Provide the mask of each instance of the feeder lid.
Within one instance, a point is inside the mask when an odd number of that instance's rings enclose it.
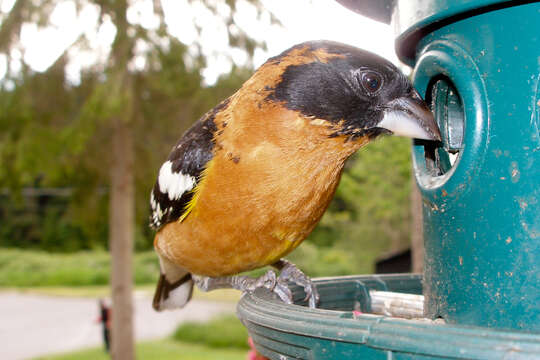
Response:
[[[423,0],[335,0],[340,4],[362,15],[387,24],[393,24],[397,36],[396,43],[396,52],[401,61],[414,66],[415,47],[419,40],[428,33],[452,21],[456,21],[462,18],[476,15],[480,13],[513,5],[511,0],[464,0],[460,1],[450,0],[433,0],[429,1]]]
[[[395,0],[335,0],[339,3],[345,7],[364,16],[368,17],[374,20],[388,24],[392,23],[391,22],[391,18]]]

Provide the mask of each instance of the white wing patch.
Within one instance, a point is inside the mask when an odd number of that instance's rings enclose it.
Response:
[[[153,190],[151,193],[151,207],[152,211],[151,216],[151,222],[153,226],[157,227],[161,226],[161,220],[164,214],[159,203],[158,203],[155,198]]]
[[[170,200],[175,200],[180,199],[182,195],[186,192],[191,191],[195,185],[196,181],[195,177],[185,174],[181,172],[172,172],[172,161],[166,161],[161,167],[159,173],[158,180],[159,188],[160,192],[167,194]]]

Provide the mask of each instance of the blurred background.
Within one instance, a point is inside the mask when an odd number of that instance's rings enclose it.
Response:
[[[393,29],[347,10],[333,0],[0,0],[0,319],[0,354],[2,359],[20,359],[99,345],[101,340],[97,298],[105,298],[110,307],[111,267],[120,277],[112,277],[113,286],[131,295],[131,286],[119,286],[132,277],[136,294],[132,305],[135,309],[134,332],[137,339],[165,338],[181,323],[189,328],[176,334],[193,334],[192,340],[180,337],[136,345],[139,358],[167,358],[165,354],[155,355],[156,348],[173,354],[196,354],[186,358],[244,358],[246,344],[244,331],[231,317],[205,324],[216,331],[197,328],[214,313],[233,312],[238,293],[196,294],[201,315],[154,314],[150,308],[150,296],[160,270],[152,248],[153,232],[148,228],[149,194],[160,166],[175,142],[191,124],[220,101],[233,93],[266,59],[301,41],[327,39],[348,43],[382,55],[397,64],[393,49]],[[410,246],[412,230],[410,152],[408,139],[385,138],[361,150],[348,163],[336,196],[319,226],[289,258],[311,277],[374,273],[376,262],[397,254],[405,257],[405,271],[410,270]],[[216,349],[211,340],[193,344],[204,333],[234,334],[237,330],[239,340],[221,341],[220,355],[207,355]],[[88,352],[50,358],[97,358],[106,354],[99,348]],[[155,331],[140,330],[153,324]],[[222,327],[239,326],[233,330]]]

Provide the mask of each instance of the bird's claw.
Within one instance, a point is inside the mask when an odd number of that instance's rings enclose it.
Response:
[[[285,284],[289,281],[294,283],[303,288],[306,295],[303,301],[308,301],[309,307],[311,308],[315,308],[319,301],[319,295],[317,290],[311,279],[306,275],[292,263],[288,261],[284,260],[280,260],[276,266],[281,269],[280,274],[277,280],[279,284],[280,282]],[[292,293],[290,297],[292,303]],[[287,288],[290,294],[290,291],[287,286]]]
[[[265,288],[270,290],[274,289],[277,282],[277,278],[275,272],[269,269],[266,273],[257,278],[242,277],[242,284],[239,289],[247,292],[252,293],[259,288]]]
[[[286,281],[278,277],[274,271],[269,270],[264,274],[257,278],[249,278],[247,277],[243,279],[244,285],[242,286],[243,290],[249,293],[253,293],[256,289],[261,288],[265,288],[276,294],[282,301],[288,304],[292,304],[292,293],[289,288]]]
[[[284,302],[287,304],[292,304],[293,302],[293,298],[292,293],[289,287],[288,286],[287,281],[283,280],[280,275],[277,279],[276,285],[272,291]]]

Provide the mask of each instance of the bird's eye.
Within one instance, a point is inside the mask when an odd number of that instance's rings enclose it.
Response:
[[[365,71],[361,73],[361,83],[365,90],[372,95],[374,94],[381,88],[383,81],[382,77],[378,74],[372,71]]]

